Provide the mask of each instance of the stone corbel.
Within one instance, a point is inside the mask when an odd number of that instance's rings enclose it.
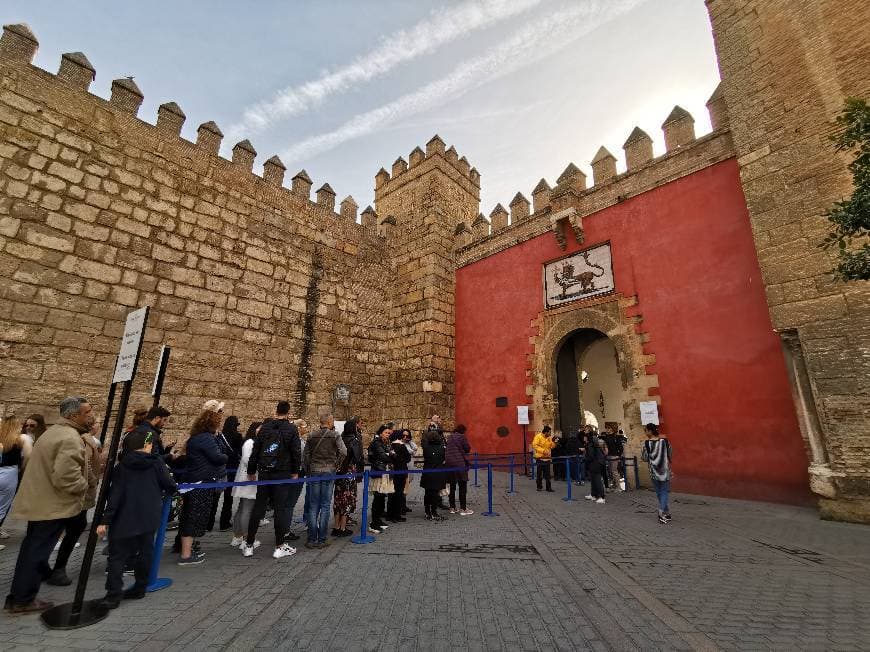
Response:
[[[557,212],[550,216],[551,229],[554,233],[560,249],[564,250],[567,246],[567,240],[566,229],[570,228],[573,232],[576,240],[579,244],[583,243],[585,238],[582,226],[582,218],[577,212],[575,208],[571,207]]]

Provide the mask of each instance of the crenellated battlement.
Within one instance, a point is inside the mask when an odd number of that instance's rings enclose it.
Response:
[[[403,157],[399,157],[391,166],[391,173],[382,167],[375,176],[375,197],[377,202],[407,183],[417,179],[436,168],[445,172],[467,192],[475,198],[479,198],[480,182],[480,175],[476,169],[471,166],[465,156],[460,156],[454,146],[447,147],[443,140],[436,134],[425,144],[425,152],[419,145],[411,151],[406,162]]]
[[[224,135],[215,122],[209,120],[198,127],[195,143],[191,143],[180,135],[187,116],[175,101],[163,103],[158,109],[156,122],[152,125],[138,116],[145,95],[132,77],[115,79],[111,84],[110,98],[107,100],[90,92],[89,88],[96,76],[96,70],[83,52],[63,53],[56,75],[39,68],[32,64],[39,45],[37,38],[26,24],[4,25],[0,45],[0,65],[25,66],[43,77],[43,81],[61,83],[66,91],[83,94],[103,110],[132,116],[140,127],[153,130],[153,134],[166,141],[195,147],[201,152],[214,157],[217,165],[226,166],[227,172],[236,172],[241,178],[248,174],[250,183],[265,185],[284,194],[286,199],[304,198],[314,207],[345,222],[356,223],[356,213],[350,220],[351,210],[335,211],[334,193],[328,183],[323,185],[314,201],[310,195],[311,182],[304,170],[294,177],[291,189],[283,186],[285,167],[276,155],[264,161],[262,174],[255,173],[253,167],[257,153],[250,141],[245,138],[233,146],[230,161],[219,155]]]
[[[531,213],[529,213],[529,202],[520,191],[510,203],[510,214],[499,202],[492,211],[488,221],[481,217],[472,223],[473,242],[466,246],[461,259],[475,260],[474,250],[478,244],[499,234],[510,238],[510,233],[517,229],[532,232],[535,228],[522,225],[577,204],[601,208],[594,195],[616,184],[632,185],[632,178],[645,178],[640,184],[645,190],[675,178],[669,171],[673,159],[727,132],[728,122],[727,110],[721,90],[718,86],[707,102],[713,133],[697,139],[694,130],[694,119],[689,112],[676,105],[661,125],[666,147],[665,154],[654,157],[652,137],[638,127],[634,127],[623,145],[625,172],[618,172],[617,159],[606,147],[600,147],[590,162],[594,185],[587,187],[587,175],[572,162],[567,165],[552,188],[543,177],[531,192]],[[685,165],[681,163],[676,166],[695,170],[693,160],[687,160]],[[621,200],[637,192],[620,193]],[[646,179],[657,179],[651,187]],[[556,228],[540,220],[540,225]],[[586,214],[594,211],[590,209],[579,211]],[[662,174],[655,174],[655,168],[661,169]],[[730,152],[730,140],[726,146]]]

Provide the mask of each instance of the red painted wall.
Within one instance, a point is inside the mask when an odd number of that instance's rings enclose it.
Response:
[[[647,371],[658,374],[663,429],[674,447],[674,491],[805,504],[810,499],[805,451],[796,420],[779,340],[772,330],[736,162],[732,158],[582,219],[586,240],[582,248],[570,237],[567,251],[560,250],[553,234],[545,234],[456,271],[456,421],[466,423],[473,446],[480,452],[514,452],[522,450],[522,428],[516,425],[516,406],[530,402],[525,391],[531,321],[543,310],[542,263],[607,240],[611,242],[616,292],[637,296],[644,329],[651,337],[646,349],[656,355],[656,365]],[[512,430],[507,438],[498,438],[495,430],[504,424]],[[508,408],[494,407],[497,396],[508,396]],[[642,432],[631,432],[633,440],[643,439]],[[648,485],[648,470],[640,468]]]

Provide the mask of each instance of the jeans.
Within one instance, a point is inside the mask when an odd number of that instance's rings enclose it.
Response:
[[[274,517],[274,525],[276,548],[285,543],[286,535],[289,530],[289,524],[287,520],[288,510],[279,506],[286,506],[290,487],[295,485],[285,484],[275,484],[273,485],[259,485],[254,505],[249,522],[246,542],[248,546],[253,546],[259,525],[260,520],[264,517],[269,500],[272,499],[275,506]],[[269,477],[260,477],[259,480],[278,479]]]
[[[456,505],[456,491],[458,485],[458,490],[460,509],[465,510],[467,506],[467,480],[463,481],[451,481],[450,484],[449,504],[451,509],[455,509]]]
[[[49,569],[48,560],[58,539],[65,528],[66,519],[54,519],[56,520],[33,521],[28,522],[25,536],[20,547],[9,596],[14,605],[23,605],[31,602],[37,595],[46,570]]]
[[[54,570],[65,569],[70,556],[74,549],[77,542],[81,535],[87,527],[87,511],[82,511],[77,515],[65,520],[65,533],[58,550],[55,562]]]
[[[387,494],[376,492],[374,492],[374,496],[372,500],[372,509],[371,524],[376,527],[383,523],[387,496]]]
[[[233,521],[233,530],[234,534],[242,534],[246,533],[250,519],[251,514],[255,503],[255,499],[247,498],[239,498]]]
[[[668,503],[670,488],[670,480],[663,481],[657,480],[653,478],[652,480],[659,503],[659,511],[665,514],[669,514],[669,507]]]
[[[584,482],[584,473],[585,461],[580,457],[578,456],[570,459],[572,480],[576,482]]]
[[[605,498],[606,494],[603,471],[603,470],[597,472],[593,471],[591,474],[591,495],[595,498]]]
[[[616,456],[608,456],[607,460],[610,484],[613,488],[617,488],[619,484],[620,476],[618,468],[620,463],[620,457]]]
[[[388,495],[387,502],[387,510],[388,518],[393,519],[397,519],[402,517],[404,490],[407,475],[403,474],[397,474],[392,476],[392,480],[394,489],[393,493]]]
[[[308,539],[309,543],[321,543],[326,540],[331,512],[331,506],[334,484],[334,480],[311,481],[310,479],[320,476],[328,476],[333,474],[324,472],[310,474],[307,486],[307,496],[309,500],[309,510],[307,519]]]
[[[288,530],[292,525],[295,506],[298,501],[303,489],[303,483],[285,485],[288,487],[286,500],[283,508],[286,514],[286,519]],[[307,522],[307,515],[309,508],[309,503],[308,490],[306,487],[306,495],[304,505],[304,517],[303,522]],[[308,483],[304,484],[307,488]],[[278,512],[276,504],[276,512]]]
[[[232,524],[232,506],[233,502],[232,495],[232,486],[222,490],[214,490],[213,502],[207,527],[208,532],[214,529],[218,503],[222,493],[223,501],[219,521],[219,530],[226,530],[230,528]],[[221,482],[227,479],[222,477]]]
[[[144,589],[147,585],[152,560],[155,532],[150,532],[129,537],[114,538],[109,534],[109,552],[107,565],[106,588],[108,596],[120,597],[123,590],[123,572],[126,564],[133,562],[135,581],[135,587]]]
[[[536,484],[538,490],[542,489],[542,480],[546,480],[546,488],[548,491],[552,491],[551,480],[551,461],[541,459],[536,461]]]

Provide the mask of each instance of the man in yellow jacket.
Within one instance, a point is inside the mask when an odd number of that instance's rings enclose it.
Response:
[[[546,491],[553,492],[551,484],[551,464],[552,450],[556,444],[549,425],[545,425],[541,432],[537,433],[533,439],[532,444],[537,470],[536,476],[537,490],[542,492],[542,479],[546,479]]]

